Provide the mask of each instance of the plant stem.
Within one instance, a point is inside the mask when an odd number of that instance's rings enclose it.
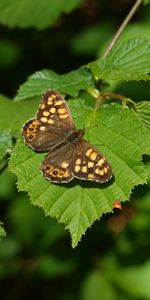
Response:
[[[108,47],[106,49],[102,57],[102,58],[106,57],[118,39],[125,28],[135,13],[138,8],[142,3],[142,0],[137,0],[133,6],[132,7],[128,14],[121,25],[117,31]]]

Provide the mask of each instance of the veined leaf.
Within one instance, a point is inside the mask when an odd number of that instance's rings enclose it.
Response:
[[[17,26],[21,28],[35,27],[39,29],[43,29],[49,26],[55,22],[62,13],[67,13],[74,9],[74,8],[82,2],[81,0],[72,0],[68,1],[62,0],[43,0],[41,1],[35,0],[29,1],[31,0],[10,0],[4,1],[6,0],[1,0],[0,3],[0,21],[1,23],[11,27],[15,27]]]
[[[137,114],[148,128],[150,129],[150,102],[148,101],[140,101],[142,102],[135,103],[134,108]]]
[[[46,91],[48,89],[55,89],[61,92],[61,93],[65,93],[72,96],[77,96],[80,89],[86,89],[94,84],[91,72],[86,68],[81,68],[63,75],[59,75],[54,72],[51,70],[45,70],[37,72],[29,77],[27,81],[21,86],[19,90],[15,100],[17,101],[32,97],[36,95],[40,95]]]
[[[92,71],[95,77],[99,79],[124,80],[140,80],[149,79],[150,67],[150,39],[143,38],[134,38],[129,40],[117,43],[112,49],[108,55],[104,59],[100,59],[94,62],[90,63],[88,65]]]
[[[143,153],[150,154],[150,143],[148,131],[140,120],[136,117],[134,113],[128,109],[124,109],[117,105],[112,105],[108,108],[103,106],[96,111],[92,109],[87,102],[85,106],[83,99],[78,99],[68,102],[73,116],[81,128],[85,126],[87,139],[101,151],[107,158],[111,164],[114,174],[114,179],[107,184],[101,185],[97,183],[83,181],[75,179],[69,183],[60,185],[50,183],[43,178],[39,171],[40,164],[44,157],[43,153],[36,153],[24,145],[22,138],[18,140],[14,151],[10,160],[10,169],[18,176],[18,188],[23,191],[27,191],[31,199],[32,204],[37,205],[43,208],[46,215],[57,218],[58,222],[64,223],[67,229],[69,229],[72,239],[72,246],[75,247],[78,243],[88,227],[96,220],[100,218],[103,213],[111,212],[115,199],[122,201],[129,199],[131,192],[135,185],[146,183],[147,175],[144,165],[141,161]],[[80,122],[84,120],[84,124]]]

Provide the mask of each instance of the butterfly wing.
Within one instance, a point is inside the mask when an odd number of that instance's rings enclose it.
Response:
[[[74,149],[74,145],[68,144],[62,146],[61,148],[61,146],[54,149],[54,151],[48,153],[48,154],[41,164],[40,169],[43,175],[43,177],[55,183],[63,183],[68,182],[72,180],[74,176],[72,174],[72,161]]]
[[[67,104],[64,98],[57,92],[53,90],[48,90],[43,96],[35,119],[32,119],[26,122],[22,130],[22,134],[24,137],[26,145],[27,145],[36,151],[48,151],[52,149],[55,145],[65,141],[66,133],[72,130],[75,130],[75,126],[72,118]]]
[[[107,160],[103,155],[101,152],[100,152],[89,143],[83,139],[81,139],[76,145],[74,150],[73,157],[73,170],[72,172],[74,176],[80,179],[86,180],[90,180],[102,183],[106,182],[111,179],[112,175],[112,170],[111,166]]]

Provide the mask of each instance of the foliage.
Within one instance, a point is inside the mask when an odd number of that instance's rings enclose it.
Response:
[[[0,108],[1,113],[0,122],[0,202],[1,206],[0,227],[0,277],[2,282],[1,293],[3,299],[37,298],[41,299],[82,300],[112,300],[119,299],[126,300],[150,300],[149,278],[150,271],[149,251],[150,247],[149,238],[150,227],[149,218],[150,206],[149,202],[150,172],[150,141],[149,137],[150,123],[150,111],[149,98],[150,94],[149,77],[150,72],[149,1],[145,0],[134,20],[127,27],[111,51],[104,58],[104,52],[111,40],[117,28],[129,9],[128,4],[118,0],[114,7],[112,0],[105,3],[101,1],[51,1],[45,0],[40,3],[36,0],[8,1],[0,0],[0,12],[1,34],[0,53],[1,57],[0,68],[1,83]],[[42,94],[49,88],[56,89],[65,96],[77,128],[85,128],[85,138],[107,157],[113,169],[113,178],[106,184],[82,181],[75,179],[68,184],[54,185],[44,179],[38,169],[46,153],[36,153],[25,145],[20,133],[24,123],[35,116]],[[116,207],[116,199],[123,207],[119,212]],[[70,245],[70,235],[73,249]]]
[[[3,237],[6,237],[6,232],[5,231],[2,223],[0,223],[0,240],[2,236]]]
[[[79,1],[72,0],[68,2],[60,0],[56,0],[51,2],[48,0],[44,0],[40,3],[36,0],[22,0],[24,1],[17,0],[13,1],[9,0],[6,2],[5,0],[1,0],[0,3],[0,19],[1,23],[9,26],[12,27],[18,26],[22,28],[32,27],[34,26],[39,29],[43,29],[54,23],[61,14],[65,12],[65,13],[69,12],[77,6],[82,1],[78,0]]]

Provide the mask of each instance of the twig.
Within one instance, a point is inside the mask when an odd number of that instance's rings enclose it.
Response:
[[[102,57],[102,58],[106,57],[118,39],[125,28],[135,13],[138,8],[142,3],[142,0],[137,0],[126,17],[116,33],[113,38],[111,42],[107,48],[106,49]]]

